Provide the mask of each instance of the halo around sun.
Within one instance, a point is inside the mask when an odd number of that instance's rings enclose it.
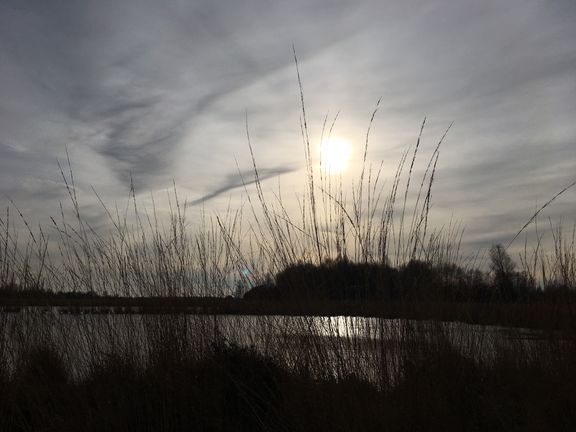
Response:
[[[321,143],[320,150],[320,155],[322,167],[327,171],[333,173],[337,173],[343,171],[346,167],[351,151],[348,141],[341,138],[333,137],[326,139]]]

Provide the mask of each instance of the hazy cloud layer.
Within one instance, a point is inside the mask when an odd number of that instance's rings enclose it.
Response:
[[[65,159],[65,145],[69,148],[79,189],[89,191],[92,184],[112,201],[124,196],[133,178],[138,192],[160,190],[173,182],[185,185],[193,205],[241,191],[242,181],[236,173],[234,156],[238,156],[242,170],[249,169],[244,124],[247,110],[262,179],[292,172],[302,166],[299,130],[299,97],[292,55],[293,43],[298,51],[312,137],[317,138],[326,111],[342,111],[336,130],[360,148],[373,104],[382,95],[381,109],[374,128],[370,157],[375,163],[384,158],[393,167],[403,147],[414,139],[423,116],[430,117],[422,151],[429,150],[450,121],[455,122],[442,153],[435,193],[435,208],[442,213],[452,211],[466,222],[473,242],[481,242],[481,232],[499,233],[484,242],[502,240],[523,222],[535,203],[544,201],[576,177],[576,4],[573,0],[441,1],[313,0],[273,1],[95,0],[52,2],[39,0],[0,0],[0,193],[17,201],[36,215],[51,214],[65,194],[56,161]],[[551,215],[575,213],[573,192],[549,210]]]

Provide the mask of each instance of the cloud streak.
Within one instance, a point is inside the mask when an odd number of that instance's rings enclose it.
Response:
[[[221,186],[198,198],[187,203],[188,206],[194,206],[206,203],[206,202],[235,189],[241,188],[245,188],[256,183],[257,180],[253,171],[242,171],[235,174],[228,174],[224,182]],[[258,181],[262,182],[268,179],[292,172],[296,171],[296,169],[291,167],[278,167],[274,168],[258,168]]]

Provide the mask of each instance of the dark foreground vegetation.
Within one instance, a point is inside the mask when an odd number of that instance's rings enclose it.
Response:
[[[166,355],[156,358],[146,367],[139,367],[131,358],[111,355],[102,362],[93,365],[88,374],[80,380],[73,380],[58,352],[50,347],[35,347],[23,355],[11,377],[0,372],[0,431],[185,431],[425,431],[573,431],[576,427],[576,412],[574,398],[576,390],[576,372],[572,362],[576,357],[550,360],[544,363],[516,357],[514,352],[501,352],[492,364],[480,364],[459,354],[448,346],[433,350],[420,349],[410,353],[395,383],[379,388],[352,375],[338,379],[317,379],[304,371],[288,370],[253,349],[218,343],[204,360],[196,360]]]

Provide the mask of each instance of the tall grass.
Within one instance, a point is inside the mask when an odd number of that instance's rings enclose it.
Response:
[[[527,332],[436,321],[391,320],[359,317],[160,315],[119,314],[115,315],[64,314],[33,309],[14,313],[0,312],[0,430],[91,430],[445,430],[573,430],[576,421],[571,399],[576,389],[576,340],[574,332]],[[378,110],[378,103],[368,123],[359,175],[350,190],[313,155],[301,79],[297,68],[301,106],[301,125],[306,180],[297,215],[290,212],[281,191],[264,190],[246,118],[246,133],[254,174],[254,193],[248,189],[252,179],[245,179],[247,206],[212,217],[203,212],[198,227],[192,232],[187,219],[187,201],[181,198],[175,185],[169,196],[169,218],[163,219],[152,198],[152,209],[141,208],[132,184],[126,207],[108,206],[95,190],[112,230],[99,231],[85,220],[69,157],[60,171],[71,204],[69,213],[61,204],[60,216],[52,218],[50,227],[32,228],[14,203],[0,220],[0,285],[18,290],[78,291],[123,296],[221,296],[233,293],[236,287],[261,284],[295,264],[323,265],[340,262],[400,268],[419,262],[434,268],[474,267],[461,258],[462,227],[456,223],[433,228],[430,215],[437,165],[448,128],[423,160],[425,120],[413,144],[403,152],[392,177],[386,183],[382,164],[371,166],[368,155],[370,136]],[[533,251],[526,245],[520,268],[527,279],[548,289],[572,290],[575,286],[575,234],[552,226],[553,251],[545,252],[539,232]],[[336,119],[324,121],[321,137],[332,135]],[[447,270],[442,275],[464,284]]]

